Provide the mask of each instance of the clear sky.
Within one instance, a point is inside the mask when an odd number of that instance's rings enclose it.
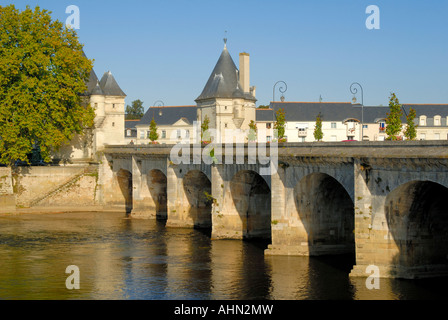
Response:
[[[257,87],[257,104],[269,104],[273,97],[273,86],[278,81],[285,81],[288,87],[285,93],[286,101],[319,101],[320,95],[324,101],[351,101],[350,84],[358,81],[363,87],[365,105],[387,105],[390,93],[395,92],[402,103],[448,103],[448,0],[256,0],[165,0],[155,1],[130,0],[126,1],[106,0],[19,0],[15,1],[0,1],[2,5],[13,3],[19,8],[39,6],[52,11],[52,17],[65,22],[69,15],[65,12],[68,5],[77,5],[80,11],[80,27],[77,31],[88,57],[95,59],[94,68],[99,78],[109,69],[127,95],[126,104],[141,98],[146,109],[160,99],[167,105],[194,105],[223,50],[223,40],[226,30],[229,51],[237,65],[239,52],[248,52],[251,58],[251,84]],[[380,11],[380,29],[369,30],[366,26],[367,15],[366,8],[370,5],[377,5]],[[276,101],[281,96],[276,89]]]

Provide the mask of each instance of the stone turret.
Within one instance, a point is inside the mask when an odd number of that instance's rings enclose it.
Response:
[[[250,87],[249,56],[246,52],[240,60],[240,71],[236,66],[227,48],[227,45],[225,45],[220,57],[207,82],[200,96],[195,100],[198,107],[198,121],[202,122],[207,114],[210,121],[210,128],[219,130],[215,141],[220,143],[225,142],[225,138],[224,133],[226,129],[237,129],[246,130],[251,120],[255,120],[255,105],[256,99]]]

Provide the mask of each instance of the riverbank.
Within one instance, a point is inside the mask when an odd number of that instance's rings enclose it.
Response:
[[[79,212],[123,212],[113,208],[108,208],[104,206],[81,206],[77,207],[67,206],[52,206],[50,207],[42,207],[22,208],[18,208],[14,211],[6,212],[0,212],[0,216],[23,215],[24,214],[57,214]]]

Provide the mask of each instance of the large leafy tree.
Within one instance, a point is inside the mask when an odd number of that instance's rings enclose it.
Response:
[[[129,120],[141,119],[142,118],[144,114],[144,110],[143,103],[140,99],[132,101],[131,105],[127,105],[125,115],[126,113],[126,119]]]
[[[389,99],[389,107],[390,111],[387,115],[386,122],[386,132],[388,140],[400,140],[400,133],[402,129],[402,123],[401,119],[402,115],[402,107],[395,93],[392,93]]]
[[[0,162],[11,165],[17,158],[25,161],[35,146],[39,146],[43,159],[48,161],[52,152],[71,140],[75,135],[83,133],[85,128],[93,126],[94,111],[88,104],[84,103],[83,96],[87,89],[86,85],[92,68],[92,61],[86,58],[75,31],[66,27],[60,20],[52,21],[51,12],[36,7],[33,11],[29,6],[21,12],[12,5],[0,7]]]

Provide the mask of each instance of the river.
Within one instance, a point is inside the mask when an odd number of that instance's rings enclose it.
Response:
[[[0,216],[0,299],[13,300],[59,300],[63,299],[104,300],[132,300],[136,299],[157,300],[316,300],[375,300],[444,299],[448,297],[444,289],[448,283],[448,279],[404,280],[380,279],[380,289],[367,289],[365,278],[348,278],[353,262],[352,257],[323,257],[319,258],[272,256],[264,256],[263,252],[266,247],[265,243],[230,240],[212,241],[207,233],[190,229],[166,228],[163,222],[151,220],[138,220],[128,219],[121,213],[99,212],[93,213],[33,214]],[[69,290],[66,286],[66,279],[72,274],[65,271],[70,264],[78,267],[80,288]]]

